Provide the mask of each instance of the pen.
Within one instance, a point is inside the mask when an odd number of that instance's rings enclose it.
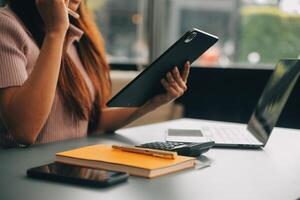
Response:
[[[120,145],[112,145],[112,148],[115,149],[116,149],[129,152],[144,154],[159,157],[169,159],[175,159],[177,155],[177,152],[173,152],[160,150],[152,149],[142,148],[130,146]]]
[[[79,19],[80,17],[80,15],[69,8],[67,8],[69,15],[70,15],[76,19]]]

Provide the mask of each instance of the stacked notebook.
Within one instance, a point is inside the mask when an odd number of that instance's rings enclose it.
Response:
[[[193,168],[197,160],[192,157],[178,156],[174,159],[169,159],[152,156],[143,154],[128,152],[112,148],[111,145],[100,144],[98,145],[88,146],[68,151],[62,152],[56,154],[56,162],[93,168],[100,169],[116,171],[125,172],[131,175],[139,176],[143,177],[152,178],[164,175],[170,173],[189,168]]]

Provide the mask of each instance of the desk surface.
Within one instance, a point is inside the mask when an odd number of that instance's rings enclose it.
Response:
[[[297,199],[300,195],[300,130],[276,128],[264,150],[211,149],[205,156],[211,162],[211,166],[198,170],[188,170],[150,180],[136,177],[130,177],[128,182],[111,188],[103,189],[89,188],[26,178],[26,169],[53,161],[56,152],[93,144],[104,143],[137,144],[164,139],[164,131],[168,128],[196,128],[202,125],[212,123],[208,121],[185,119],[181,119],[168,122],[120,130],[114,135],[91,136],[91,137],[44,145],[23,149],[0,150],[0,199],[6,200],[15,199],[26,199],[30,200],[41,199],[45,200],[52,199],[76,200],[103,199],[107,200],[114,199],[141,199],[145,200],[162,199],[166,200],[199,199],[220,199],[225,200],[242,199],[270,199],[274,200]]]

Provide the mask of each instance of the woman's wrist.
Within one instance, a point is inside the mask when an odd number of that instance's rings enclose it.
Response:
[[[144,105],[139,108],[140,112],[143,114],[145,114],[155,110],[160,106],[155,104],[151,101],[152,100],[148,101],[144,104]]]
[[[63,30],[59,30],[47,31],[45,37],[45,38],[58,39],[64,39],[66,35],[67,31],[68,30],[65,30],[61,29]]]

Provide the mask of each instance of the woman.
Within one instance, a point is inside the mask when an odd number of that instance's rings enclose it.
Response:
[[[105,58],[104,46],[100,34],[85,5],[85,1],[77,0],[7,0],[8,6],[0,9],[0,111],[1,115],[0,126],[0,146],[4,147],[44,143],[72,138],[85,136],[89,133],[104,131],[113,131],[129,123],[162,105],[179,97],[187,90],[186,85],[190,66],[188,62],[181,75],[176,67],[160,81],[166,90],[165,94],[156,96],[139,108],[106,108],[105,104],[110,97],[110,88],[109,67]],[[69,19],[67,7],[81,15],[79,19]]]

